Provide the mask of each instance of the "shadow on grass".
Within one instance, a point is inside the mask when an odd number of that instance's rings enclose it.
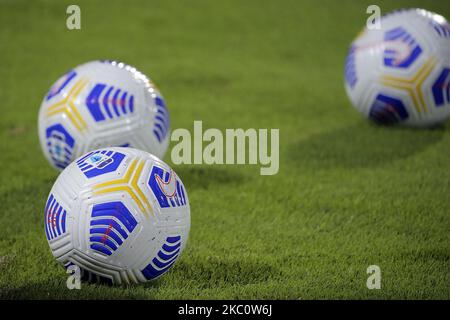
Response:
[[[300,167],[304,166],[318,168],[325,168],[342,167],[347,168],[370,167],[381,166],[396,160],[407,158],[424,150],[430,146],[440,141],[446,131],[444,126],[428,129],[421,129],[398,127],[385,127],[365,122],[361,122],[355,125],[316,135],[307,140],[303,140],[289,146],[288,153],[289,161],[296,161],[296,167]]]
[[[164,291],[166,286],[168,291],[176,292],[176,287],[183,288],[190,287],[194,290],[203,290],[241,285],[259,284],[268,281],[275,277],[279,279],[282,275],[279,269],[269,264],[253,259],[249,260],[229,259],[222,257],[207,257],[191,263],[178,262],[175,269],[168,275],[154,281],[136,285],[113,286],[104,284],[89,284],[82,281],[80,290],[69,290],[66,285],[66,279],[62,277],[57,279],[49,279],[15,288],[0,288],[0,300],[30,299],[49,300],[62,299],[66,300],[103,299],[158,299],[160,290]]]
[[[75,289],[69,290],[66,285],[65,281],[54,281],[49,280],[37,283],[32,283],[21,287],[8,289],[0,289],[0,300],[14,300],[18,299],[43,300],[65,299],[69,300],[96,299],[149,299],[149,295],[144,295],[140,292],[135,292],[132,290],[125,290],[128,288],[132,288],[132,286],[112,286],[96,284],[89,284],[82,281],[80,290]],[[157,281],[151,285],[157,286]]]
[[[46,299],[50,300],[57,299],[146,299],[152,299],[155,294],[163,284],[160,278],[153,281],[140,284],[131,284],[113,285],[110,283],[95,283],[81,279],[80,289],[68,289],[67,284],[68,275],[61,274],[56,277],[48,277],[38,282],[31,282],[23,286],[12,288],[0,288],[0,300],[23,299]]]
[[[176,272],[181,273],[184,279],[189,279],[190,283],[198,289],[207,289],[221,287],[226,287],[234,285],[245,285],[262,283],[267,281],[274,277],[278,277],[280,270],[262,261],[253,259],[252,260],[228,259],[225,257],[205,257],[198,261],[188,264],[182,261],[178,263]]]
[[[207,189],[215,185],[222,185],[237,184],[241,183],[245,179],[242,175],[238,173],[233,170],[226,170],[225,168],[221,168],[210,166],[180,166],[174,168],[176,172],[182,180],[184,184],[188,187],[188,190],[195,189]]]

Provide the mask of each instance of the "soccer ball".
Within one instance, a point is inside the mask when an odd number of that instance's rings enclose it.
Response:
[[[102,282],[116,284],[140,283],[156,279],[169,270],[179,257],[186,244],[190,227],[190,207],[185,187],[174,171],[166,164],[156,157],[146,152],[132,148],[111,147],[89,152],[73,162],[62,171],[51,190],[45,206],[45,232],[51,250],[55,259],[66,267],[77,266],[81,271],[82,279],[92,282]]]
[[[395,124],[399,123],[409,126],[425,127],[434,125],[442,122],[450,116],[450,24],[441,16],[422,9],[406,9],[395,11],[382,17],[380,21],[381,29],[364,29],[351,45],[345,64],[345,85],[347,93],[353,105],[365,116],[378,123],[385,124]]]
[[[147,151],[162,159],[168,147],[170,127],[169,114],[164,101],[160,93],[151,81],[143,74],[132,67],[115,61],[95,61],[80,65],[63,76],[54,84],[44,99],[40,108],[38,125],[41,146],[47,159],[57,169],[62,170],[76,158],[89,151],[110,146],[132,147]]]

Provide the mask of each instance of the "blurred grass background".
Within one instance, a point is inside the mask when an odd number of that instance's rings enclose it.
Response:
[[[450,135],[448,125],[432,130],[388,129],[370,125],[351,107],[343,87],[343,64],[349,44],[367,20],[366,8],[375,1],[262,1],[80,1],[82,30],[66,30],[66,11],[69,1],[44,1],[0,0],[0,227],[0,298],[138,298],[161,299],[191,298],[294,299],[341,298],[450,299]],[[204,128],[280,128],[280,173],[274,176],[259,176],[259,166],[176,166],[175,169],[186,185],[191,204],[192,226],[188,245],[180,260],[170,272],[154,283],[138,286],[113,288],[84,284],[81,290],[67,290],[65,283],[67,276],[51,255],[43,230],[43,206],[57,174],[43,158],[37,135],[37,113],[42,99],[53,82],[67,70],[81,63],[97,59],[116,59],[134,65],[153,79],[167,100],[173,127],[192,128],[193,120],[202,120]],[[384,13],[401,7],[421,7],[450,17],[450,2],[437,1],[376,1]],[[382,290],[368,290],[366,268],[373,264],[379,265],[382,272]]]

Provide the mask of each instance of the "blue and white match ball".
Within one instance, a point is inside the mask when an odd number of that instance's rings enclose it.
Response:
[[[186,190],[181,180],[169,166],[156,157],[146,152],[132,148],[111,147],[92,151],[77,159],[62,171],[52,188],[45,206],[45,233],[51,250],[56,260],[66,267],[76,265],[81,271],[82,280],[119,284],[140,283],[156,279],[168,271],[179,258],[186,245],[190,228],[190,208]]]
[[[165,102],[161,94],[150,79],[133,67],[119,62],[106,60],[85,63],[75,68],[64,75],[53,85],[41,104],[38,123],[39,136],[42,149],[49,162],[57,169],[62,170],[76,158],[89,151],[99,148],[115,146],[132,147],[147,151],[162,159],[168,147],[170,130],[170,118]]]
[[[366,117],[378,123],[385,124],[402,124],[408,126],[425,127],[435,125],[444,121],[450,116],[450,25],[443,16],[421,9],[405,9],[390,13],[380,18],[380,29],[364,29],[351,45],[345,64],[345,85],[347,93],[353,105]]]

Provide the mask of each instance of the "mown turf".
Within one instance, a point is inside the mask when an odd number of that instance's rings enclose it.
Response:
[[[72,1],[1,1],[0,6],[0,165],[0,298],[128,298],[163,299],[186,298],[285,298],[289,299],[346,298],[450,299],[450,134],[448,125],[432,130],[387,129],[374,126],[363,120],[349,104],[343,88],[343,63],[349,43],[365,23],[367,6],[375,1],[132,1],[77,1],[82,11],[82,31],[67,31],[65,9]],[[280,128],[280,173],[274,176],[260,176],[258,166],[175,166],[176,170],[186,185],[191,203],[192,226],[187,249],[173,269],[158,281],[145,285],[114,288],[84,284],[79,291],[66,289],[66,274],[51,256],[43,229],[43,209],[46,197],[57,175],[43,157],[37,138],[37,113],[42,98],[54,80],[68,69],[81,63],[99,58],[118,59],[134,65],[152,77],[165,96],[172,116],[172,127],[192,128],[193,120],[203,120],[204,127],[229,128]],[[424,7],[450,17],[449,2],[437,1],[377,1],[384,12],[403,7]],[[368,290],[366,268],[373,264],[379,265],[382,272],[382,290]]]

